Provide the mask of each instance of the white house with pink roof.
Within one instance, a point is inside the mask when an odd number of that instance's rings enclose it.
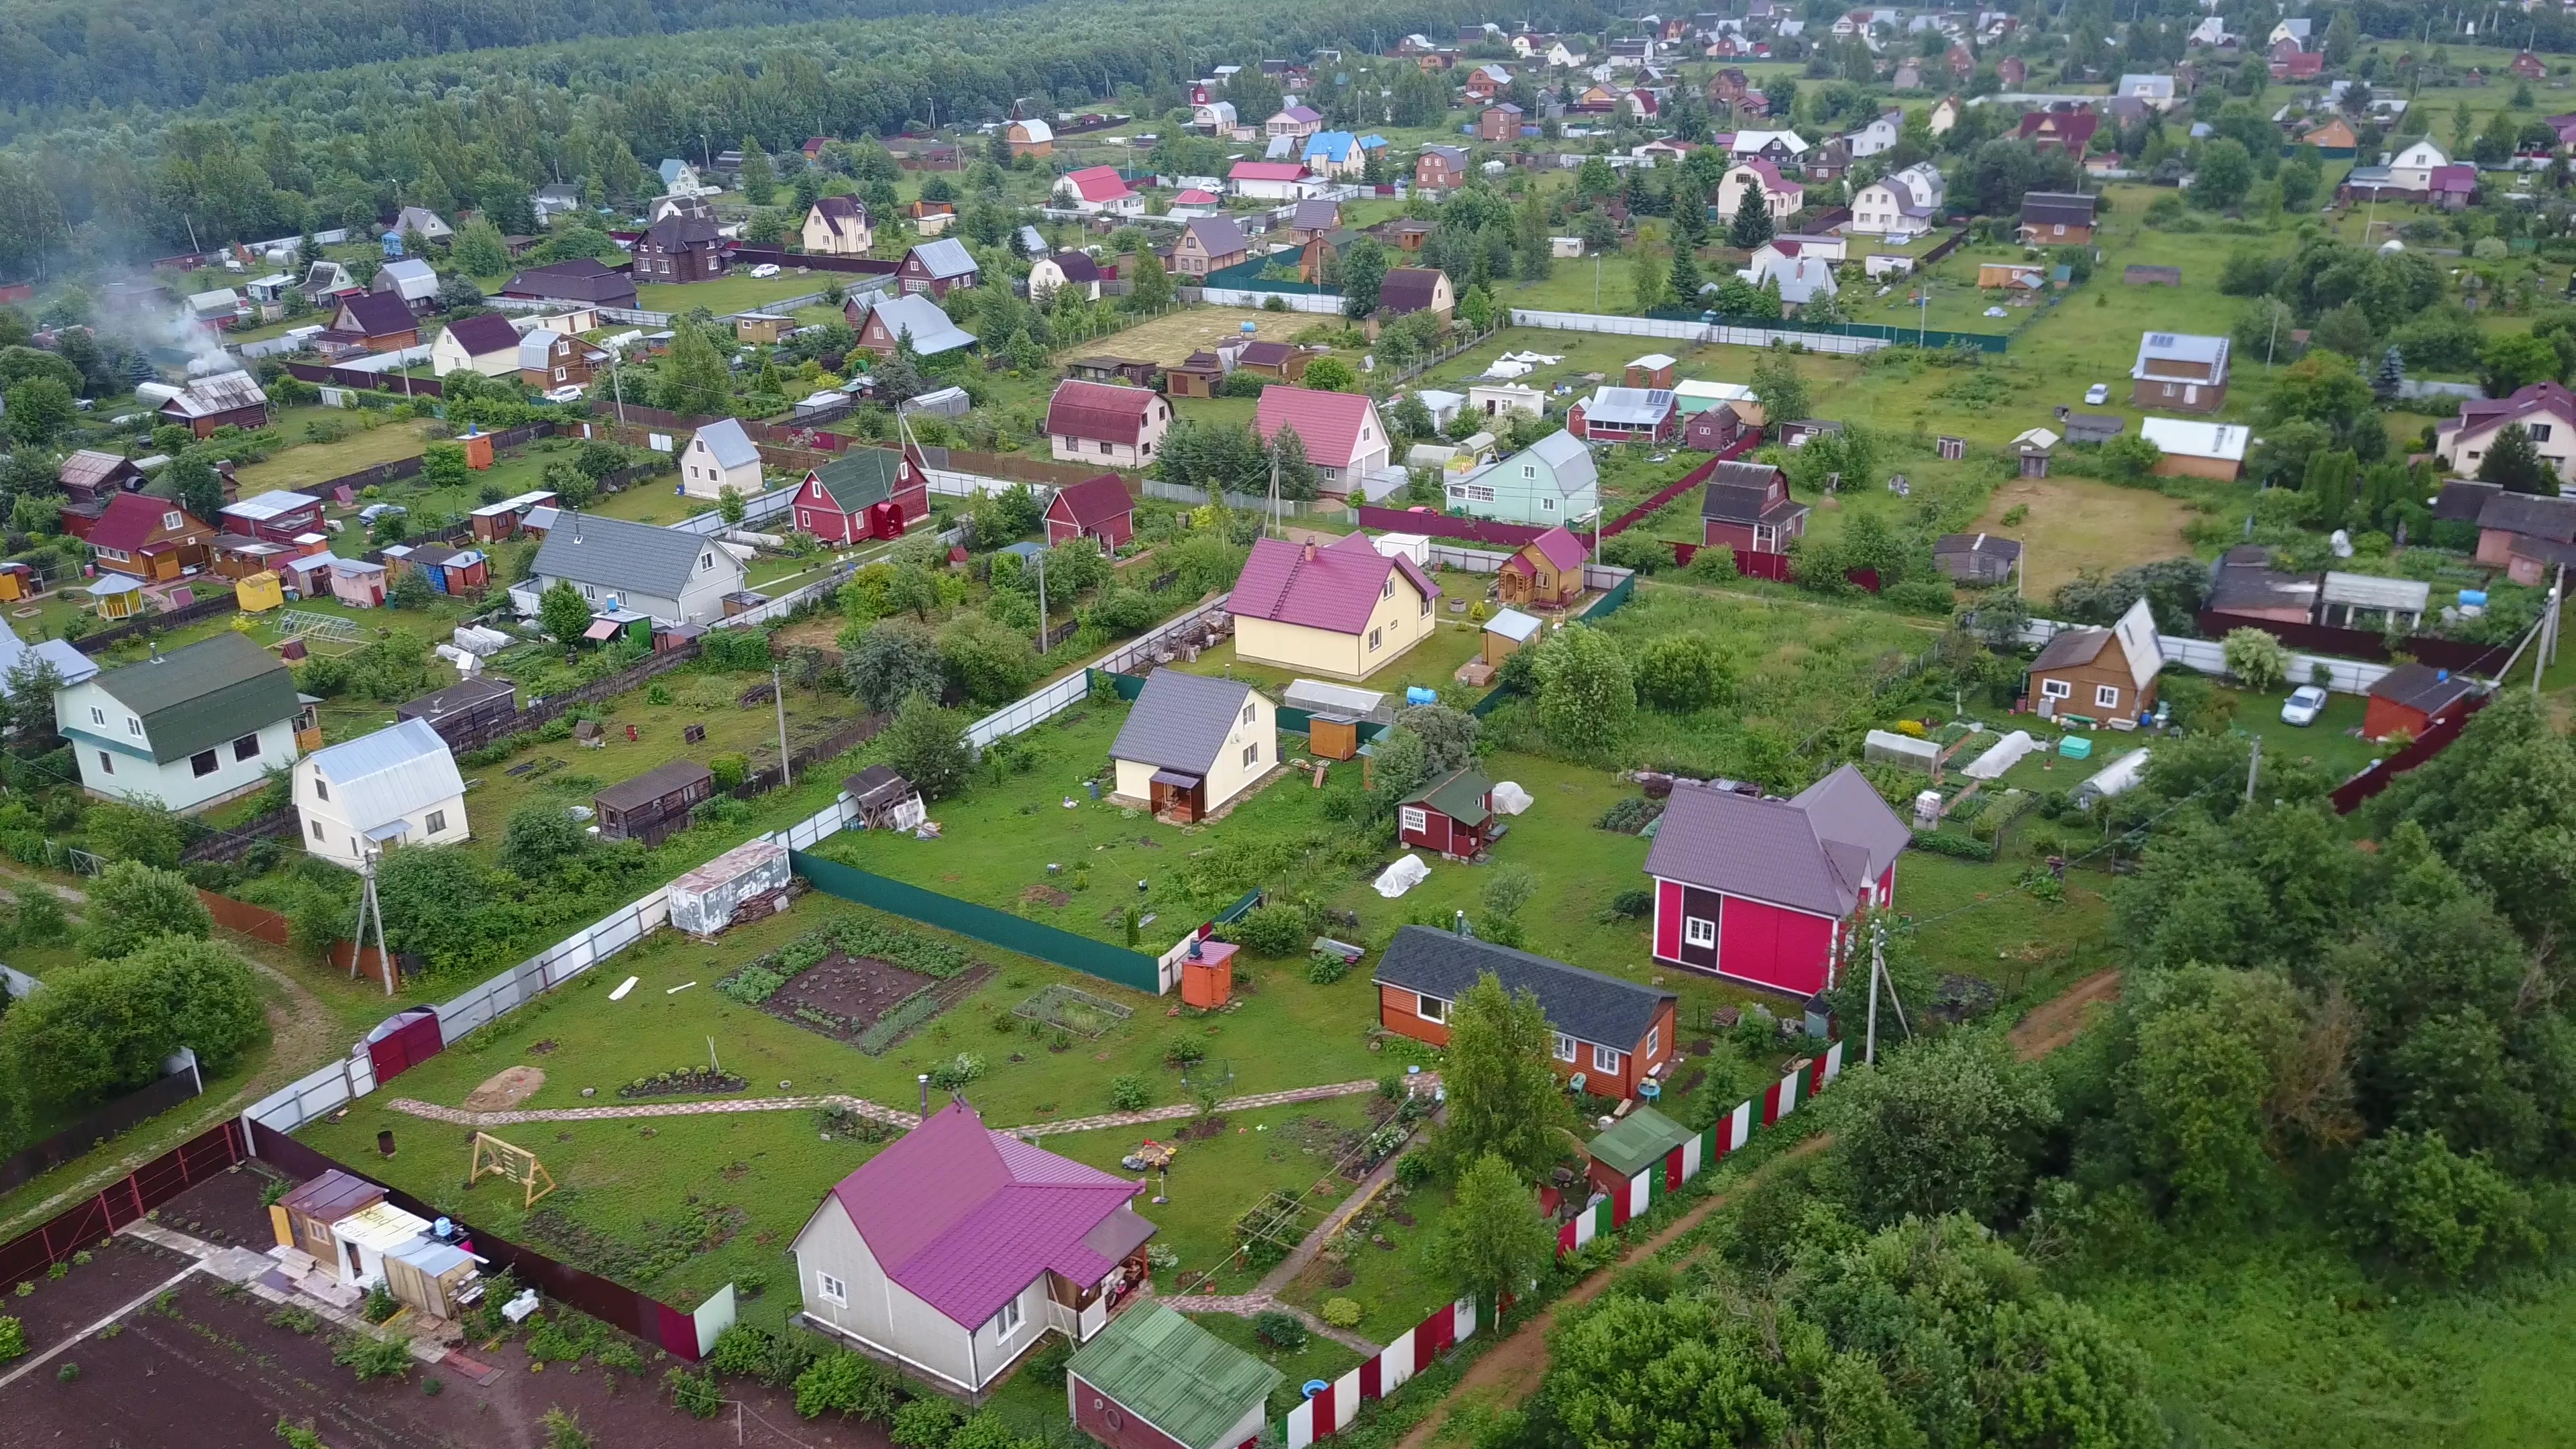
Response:
[[[1388,433],[1370,398],[1361,394],[1324,391],[1286,385],[1273,385],[1263,389],[1255,412],[1254,431],[1266,446],[1283,427],[1294,429],[1321,480],[1321,492],[1344,496],[1358,489],[1367,478],[1388,466],[1391,448]]]
[[[1731,218],[1748,197],[1758,197],[1776,223],[1785,221],[1804,208],[1802,183],[1784,177],[1774,162],[1756,159],[1740,162],[1728,169],[1721,178],[1714,203],[1721,216]]]
[[[806,1325],[971,1394],[980,1392],[1054,1330],[1081,1344],[1096,1334],[1147,1272],[1142,1249],[1156,1229],[1129,1206],[1142,1184],[1084,1166],[983,1126],[980,1116],[960,1098],[887,1147],[832,1188],[793,1242]]]
[[[1102,165],[1071,171],[1058,178],[1052,190],[1052,200],[1057,207],[1089,214],[1131,216],[1144,214],[1144,199],[1127,184],[1115,167]]]

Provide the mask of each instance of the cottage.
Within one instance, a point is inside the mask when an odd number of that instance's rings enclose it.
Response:
[[[1724,407],[1731,408],[1744,426],[1758,429],[1765,424],[1766,414],[1760,402],[1746,384],[1683,378],[1675,383],[1673,389],[1678,407],[1685,417]]]
[[[639,301],[632,273],[589,257],[523,269],[513,275],[501,293],[507,298],[573,303],[596,307],[634,309]]]
[[[2023,242],[2033,245],[2089,245],[2093,239],[2097,198],[2083,194],[2033,191],[2024,195],[2016,234]]]
[[[166,422],[187,427],[195,438],[204,439],[226,425],[249,432],[265,426],[269,418],[269,399],[257,380],[247,371],[230,371],[196,379],[162,404],[157,413]]]
[[[2088,109],[2051,110],[2025,113],[2018,126],[2017,137],[2037,149],[2062,151],[2081,163],[2102,120],[2099,114]]]
[[[1301,163],[1293,161],[1241,161],[1233,164],[1228,173],[1228,184],[1237,196],[1247,199],[1289,201],[1316,195],[1323,187],[1325,182]]]
[[[872,249],[874,237],[872,220],[863,200],[855,196],[821,196],[810,206],[802,226],[800,239],[805,252],[817,255],[854,257],[865,256]]]
[[[923,238],[939,238],[956,222],[957,214],[954,203],[915,200],[904,205],[904,215],[912,222],[915,233]]]
[[[2056,633],[2029,667],[2027,693],[2043,718],[2074,712],[2094,718],[2143,718],[2154,710],[2156,683],[2164,658],[2152,613],[2142,597],[2111,628],[2071,627]]]
[[[2143,334],[2133,367],[2132,407],[2211,414],[2219,410],[2225,401],[2230,345],[2228,337],[2156,332]]]
[[[309,755],[296,765],[292,792],[308,854],[356,870],[368,856],[398,846],[449,844],[471,838],[463,782],[448,744],[427,721],[415,717]]]
[[[1675,437],[1679,428],[1679,411],[1674,393],[1668,390],[1604,386],[1568,407],[1565,432],[1585,441],[1609,443],[1638,440],[1661,441]]]
[[[1229,216],[1205,216],[1192,219],[1185,224],[1172,249],[1172,271],[1181,276],[1199,277],[1243,263],[1249,258],[1249,245],[1239,224]]]
[[[84,448],[68,454],[58,469],[57,480],[64,491],[67,509],[102,510],[117,494],[141,491],[146,480],[142,470],[131,460],[119,454]]]
[[[1291,137],[1302,138],[1316,134],[1322,129],[1323,118],[1320,112],[1302,104],[1294,104],[1284,107],[1265,121],[1263,127],[1264,134],[1271,137]]]
[[[476,676],[397,706],[397,721],[417,720],[427,724],[452,745],[459,740],[481,741],[511,721],[518,712],[515,686],[507,680]]]
[[[2564,484],[2576,482],[2576,393],[2550,379],[2523,386],[2506,398],[2463,400],[2456,417],[2437,423],[2434,452],[2445,467],[2475,474],[2505,426],[2520,425],[2537,453]],[[2481,562],[2502,563],[2501,557],[2488,559],[2481,548]]]
[[[594,810],[602,841],[640,839],[653,846],[684,827],[695,806],[713,797],[714,781],[710,768],[696,761],[678,759],[601,791],[594,797]]]
[[[319,531],[324,504],[319,499],[299,493],[273,490],[224,506],[218,517],[225,530],[268,542],[292,544]]]
[[[414,346],[418,337],[418,321],[413,311],[397,296],[381,292],[366,292],[343,297],[327,331],[328,339],[374,352],[396,351]]]
[[[902,451],[873,447],[855,447],[806,475],[790,504],[796,530],[824,541],[849,545],[866,540],[899,538],[912,524],[927,516],[928,476],[918,450],[908,445]]]
[[[1265,388],[1257,402],[1253,429],[1266,447],[1283,428],[1295,430],[1328,495],[1347,495],[1389,464],[1389,437],[1372,400],[1364,394],[1317,391],[1295,386],[1275,385]],[[1241,365],[1255,367],[1249,347]]]
[[[56,692],[55,729],[73,745],[83,788],[96,797],[142,801],[187,814],[266,788],[266,771],[291,767],[299,754],[298,735],[308,718],[287,666],[241,632],[224,630],[196,643],[105,672]]]
[[[1557,525],[1586,517],[1599,509],[1598,469],[1590,450],[1574,435],[1561,431],[1546,435],[1527,448],[1491,466],[1471,471],[1445,484],[1448,509],[1455,514],[1517,524]]]
[[[1364,535],[1352,534],[1326,545],[1266,538],[1256,540],[1228,604],[1236,619],[1239,659],[1343,679],[1363,679],[1431,635],[1439,589],[1411,558],[1380,553]]]
[[[856,346],[890,359],[907,343],[916,354],[926,357],[976,345],[977,338],[951,321],[943,309],[928,296],[904,294],[880,297],[869,306],[863,298],[854,297],[844,307],[857,335]]]
[[[2427,137],[2418,140],[2396,153],[2388,165],[2389,180],[2399,191],[2429,193],[2432,186],[2433,172],[2452,164],[2452,157],[2439,145]]]
[[[1710,785],[1676,784],[1643,867],[1654,891],[1652,953],[1656,960],[1807,998],[1834,985],[1854,918],[1863,908],[1892,908],[1896,859],[1912,834],[1854,765],[1846,765],[1786,801]]]
[[[1382,283],[1377,318],[1384,321],[1419,312],[1433,315],[1444,327],[1450,321],[1455,305],[1455,296],[1450,280],[1443,271],[1429,268],[1397,268],[1386,272]]]
[[[1508,102],[1498,102],[1485,107],[1479,112],[1476,133],[1478,139],[1486,141],[1517,141],[1521,134],[1523,110],[1518,105]]]
[[[1513,553],[1500,565],[1498,583],[1500,596],[1506,604],[1527,608],[1563,609],[1584,593],[1587,551],[1582,541],[1563,525],[1552,528]]]
[[[1488,418],[1518,415],[1536,418],[1544,415],[1544,397],[1538,390],[1517,382],[1471,384],[1466,395],[1466,408]]]
[[[1031,299],[1042,304],[1050,301],[1060,292],[1069,288],[1073,296],[1096,302],[1101,296],[1102,269],[1094,258],[1083,251],[1065,251],[1036,259],[1030,267],[1028,286]]]
[[[568,386],[585,388],[595,379],[597,368],[609,360],[608,354],[572,336],[541,327],[521,335],[517,356],[518,375],[522,383],[540,392]]]
[[[596,613],[627,610],[675,623],[704,623],[722,616],[722,597],[743,587],[744,567],[736,556],[701,534],[566,509],[547,531],[535,557],[530,580],[510,592],[523,617],[534,617],[538,598],[557,583],[571,584]]]
[[[943,300],[951,289],[970,288],[978,284],[979,272],[977,264],[963,243],[953,238],[941,238],[921,243],[908,250],[897,268],[897,286],[904,295],[926,295]]]
[[[1104,473],[1057,490],[1043,517],[1049,547],[1080,537],[1094,538],[1104,554],[1112,556],[1132,538],[1134,502],[1124,480],[1114,473]]]
[[[1099,1334],[1125,1296],[1149,1274],[1142,1250],[1155,1229],[1128,1205],[1140,1186],[987,1129],[960,1097],[870,1159],[832,1189],[792,1242],[806,1323],[960,1391],[979,1393],[1054,1331],[1080,1344]]]
[[[1169,400],[1147,388],[1070,379],[1058,385],[1051,398],[1047,416],[1047,429],[1054,459],[1128,468],[1148,467],[1173,418]]]
[[[1744,433],[1744,423],[1734,407],[1722,404],[1714,408],[1686,414],[1682,434],[1682,446],[1692,450],[1715,453],[1724,451],[1733,446]]]
[[[1053,154],[1054,132],[1045,120],[1030,118],[1011,122],[1004,130],[1003,137],[1010,157],[1015,161],[1023,157],[1040,158]]]
[[[1839,288],[1830,258],[1813,253],[1804,242],[1775,239],[1753,252],[1750,266],[1738,270],[1737,276],[1756,287],[1773,291],[1784,305],[1802,307],[1837,296]]]
[[[764,492],[761,453],[738,419],[725,418],[698,429],[680,455],[683,495],[714,500],[729,487],[745,499]]]
[[[1507,829],[1493,805],[1493,782],[1472,769],[1459,769],[1430,780],[1398,802],[1399,844],[1436,851],[1448,859],[1472,860],[1482,856]]]
[[[2383,742],[2400,735],[2419,740],[2435,721],[2452,716],[2459,706],[2480,693],[2480,686],[2472,679],[2414,662],[2396,665],[2369,687],[2361,735],[2372,742]]]
[[[1804,208],[1803,185],[1782,175],[1777,166],[1769,160],[1755,159],[1737,162],[1722,175],[1714,200],[1717,215],[1731,219],[1748,200],[1758,201],[1777,223],[1782,223]]]
[[[1933,564],[1955,583],[1986,587],[2010,579],[2021,564],[2024,546],[2018,541],[1986,533],[1945,535],[1936,540],[1933,550]]]
[[[110,499],[101,515],[87,527],[84,537],[99,568],[149,582],[172,580],[206,567],[215,530],[186,512],[179,503],[139,493],[118,493]]]
[[[2162,456],[2152,471],[2159,476],[2197,476],[2233,482],[2241,472],[2250,439],[2248,431],[2243,425],[2200,422],[2185,419],[2149,417],[2141,421],[2141,437],[2158,447]]]
[[[369,292],[398,297],[415,316],[423,316],[435,311],[441,282],[427,260],[401,259],[386,262],[370,283]]]
[[[1426,144],[1418,155],[1413,178],[1416,191],[1436,193],[1456,189],[1468,181],[1468,153],[1465,147]]]
[[[1065,1365],[1068,1408],[1073,1425],[1101,1444],[1127,1449],[1234,1449],[1263,1437],[1268,1397],[1283,1377],[1279,1371],[1159,1302],[1149,1302],[1116,1316]]]
[[[1380,1022],[1384,1029],[1444,1048],[1455,1003],[1484,976],[1492,976],[1508,991],[1535,995],[1551,1028],[1551,1059],[1573,1089],[1610,1100],[1634,1099],[1639,1086],[1660,1076],[1676,1052],[1677,995],[1509,947],[1418,925],[1401,926],[1379,960],[1374,982],[1380,992]]]
[[[633,275],[641,282],[661,284],[687,284],[719,279],[727,274],[727,242],[714,218],[674,214],[655,222],[631,245]]]
[[[1275,705],[1245,682],[1190,674],[1166,668],[1151,673],[1110,750],[1116,774],[1114,801],[1131,808],[1147,808],[1159,818],[1181,824],[1205,821],[1283,764],[1277,744]]]
[[[1737,553],[1786,554],[1790,541],[1803,535],[1809,508],[1790,499],[1786,473],[1771,464],[1747,461],[1719,462],[1704,488],[1702,502],[1703,546],[1730,548]]]
[[[1101,165],[1073,170],[1058,178],[1050,192],[1054,206],[1088,215],[1141,216],[1145,207],[1144,198],[1131,187],[1115,166]]]
[[[518,370],[521,334],[508,316],[498,313],[485,313],[455,321],[441,330],[431,347],[431,361],[434,372],[442,377],[457,371],[469,371],[484,377],[502,377]]]

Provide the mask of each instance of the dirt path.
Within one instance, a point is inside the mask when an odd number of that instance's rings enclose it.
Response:
[[[1625,1251],[1611,1269],[1592,1273],[1473,1363],[1450,1394],[1448,1412],[1428,1416],[1401,1439],[1395,1449],[1424,1449],[1438,1439],[1461,1401],[1481,1397],[1495,1408],[1508,1407],[1535,1391],[1549,1366],[1548,1338],[1561,1311],[1588,1303],[1606,1289],[1620,1270],[1653,1256],[1696,1227],[1738,1194],[1784,1163],[1812,1155],[1832,1143],[1832,1134],[1817,1134],[1761,1166],[1731,1193],[1711,1195],[1650,1239]],[[2116,999],[2120,979],[2118,971],[2104,971],[2081,981],[2026,1016],[2010,1033],[2017,1056],[2030,1061],[2067,1045],[2082,1027],[2093,1006]]]

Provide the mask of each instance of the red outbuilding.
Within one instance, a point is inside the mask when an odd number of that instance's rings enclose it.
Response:
[[[853,543],[863,540],[900,538],[907,527],[927,515],[927,473],[916,448],[906,447],[902,452],[872,447],[854,448],[806,476],[791,504],[795,530],[828,542]]]
[[[2435,720],[2452,715],[2479,690],[2471,679],[2410,661],[2392,668],[2369,688],[2362,734],[2369,741],[2383,741],[2399,733],[2419,740]]]
[[[1535,994],[1551,1030],[1550,1055],[1556,1072],[1572,1086],[1596,1097],[1632,1099],[1642,1083],[1660,1078],[1676,1058],[1676,994],[1477,939],[1419,925],[1400,927],[1381,956],[1374,981],[1380,992],[1380,1023],[1386,1030],[1444,1048],[1457,1001],[1485,975],[1494,975],[1509,992]]]
[[[1403,844],[1432,850],[1452,859],[1471,859],[1485,851],[1505,830],[1492,805],[1493,783],[1472,770],[1460,769],[1430,782],[1399,802],[1399,837]]]
[[[1050,548],[1080,536],[1096,539],[1104,554],[1112,554],[1131,538],[1134,503],[1123,480],[1116,473],[1103,473],[1058,490],[1045,512],[1045,538]]]

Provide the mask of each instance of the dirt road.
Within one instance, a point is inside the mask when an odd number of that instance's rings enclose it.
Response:
[[[1427,1417],[1400,1441],[1396,1449],[1424,1449],[1438,1439],[1462,1402],[1500,1409],[1512,1405],[1536,1390],[1549,1365],[1548,1337],[1561,1311],[1592,1301],[1616,1278],[1617,1271],[1650,1257],[1699,1225],[1733,1198],[1730,1193],[1710,1196],[1648,1240],[1627,1250],[1612,1269],[1594,1272],[1471,1364],[1452,1393],[1446,1410]],[[2078,982],[2025,1017],[2010,1034],[2018,1058],[2034,1060],[2070,1043],[2096,1006],[2117,998],[2120,980],[2118,971],[2105,971]],[[1820,1151],[1832,1142],[1831,1134],[1817,1134],[1764,1165],[1734,1190],[1738,1192],[1782,1164]]]

